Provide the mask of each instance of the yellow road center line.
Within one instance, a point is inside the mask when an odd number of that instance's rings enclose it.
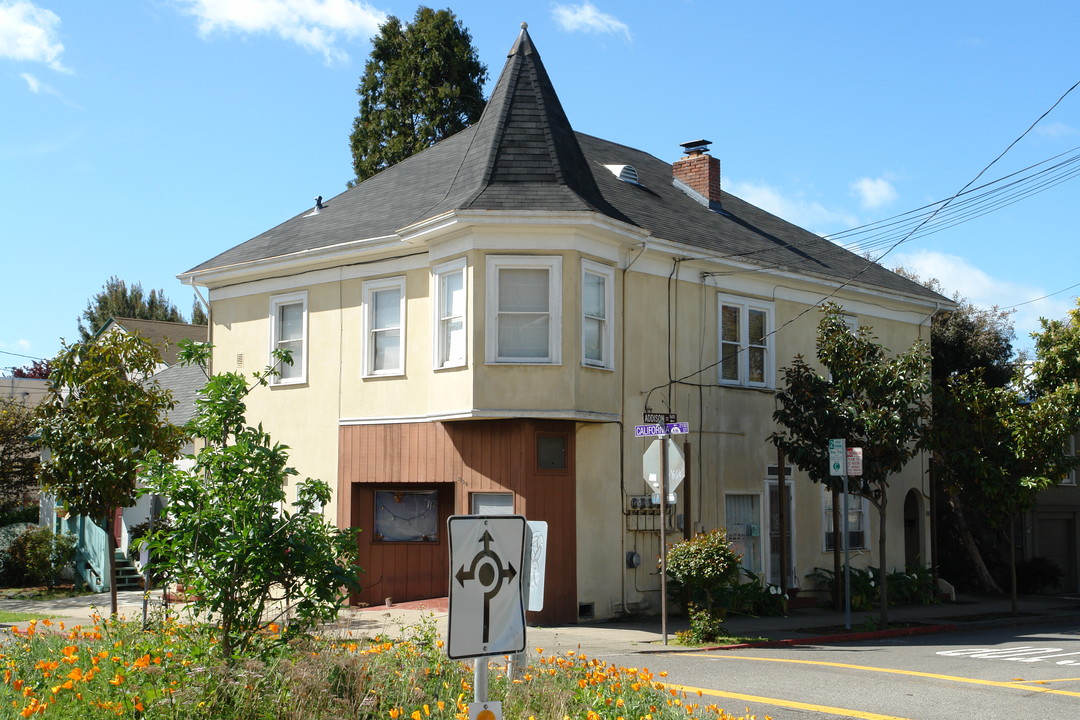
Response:
[[[1027,684],[1034,681],[1017,682],[1013,681],[995,681],[906,670],[830,662],[787,658],[769,658],[714,654],[690,653],[672,653],[674,654],[719,659],[799,664],[850,669],[874,672],[929,678],[962,683],[998,687],[1074,697],[1080,697],[1080,692],[1061,690]]]
[[[707,695],[737,700],[745,702],[761,703],[773,706],[810,711],[835,715],[862,720],[909,720],[911,719],[844,708],[806,703],[782,699],[756,696],[688,686],[665,683],[665,687],[676,689],[692,694],[700,693]]]

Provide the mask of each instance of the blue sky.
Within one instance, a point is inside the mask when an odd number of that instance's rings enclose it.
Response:
[[[82,0],[0,0],[0,283],[4,297],[0,337],[0,371],[57,353],[61,338],[77,340],[76,319],[111,274],[164,292],[187,314],[194,297],[174,276],[310,207],[316,194],[329,198],[343,191],[351,169],[347,138],[357,110],[356,87],[378,25],[389,13],[409,21],[418,4],[353,0],[135,0],[93,3]],[[669,162],[680,158],[679,143],[705,137],[722,163],[725,189],[818,233],[834,234],[949,198],[970,182],[1017,138],[1022,138],[974,184],[1035,171],[1076,156],[1080,145],[1080,90],[1065,94],[1080,78],[1080,4],[1072,0],[1045,2],[769,2],[536,2],[460,0],[450,7],[470,31],[493,84],[524,20],[575,129],[647,151]],[[1005,194],[988,195],[989,214],[957,214],[958,223],[901,243],[882,262],[891,267],[902,263],[983,305],[1020,306],[1015,317],[1021,347],[1041,316],[1060,317],[1076,303],[1078,276],[1077,183],[1065,166],[1046,175],[1046,187],[1012,203]]]

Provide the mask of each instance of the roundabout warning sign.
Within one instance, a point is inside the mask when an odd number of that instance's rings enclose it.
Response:
[[[519,653],[525,649],[525,611],[522,589],[526,527],[524,516],[470,516],[451,516],[448,520],[448,532],[450,543],[450,579],[447,654],[452,659]]]

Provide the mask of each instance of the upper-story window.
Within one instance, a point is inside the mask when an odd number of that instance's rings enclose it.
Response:
[[[582,318],[582,363],[590,366],[606,368],[613,368],[613,324],[611,314],[614,301],[614,272],[611,267],[583,259],[582,264],[582,283],[581,296]]]
[[[404,373],[405,343],[405,280],[402,276],[370,281],[363,283],[365,335],[364,376],[400,375]]]
[[[547,363],[556,364],[561,362],[561,257],[517,256],[488,256],[487,261],[487,324],[486,353],[488,362],[523,363]]]
[[[719,379],[721,383],[758,387],[770,387],[774,384],[772,338],[772,304],[727,296],[719,296],[720,348]]]
[[[1075,434],[1069,436],[1065,444],[1065,454],[1071,457],[1076,456],[1076,440],[1077,436]],[[1062,480],[1060,484],[1068,486],[1076,486],[1078,470],[1073,467],[1066,476]]]
[[[433,281],[433,294],[436,299],[434,310],[434,365],[436,369],[462,366],[466,364],[467,355],[466,264],[464,258],[437,267],[432,269]]]
[[[307,358],[307,291],[272,296],[270,304],[271,350],[288,350],[291,354],[292,364],[278,363],[271,357],[271,361],[278,373],[272,380],[272,384],[294,384],[306,382]]]

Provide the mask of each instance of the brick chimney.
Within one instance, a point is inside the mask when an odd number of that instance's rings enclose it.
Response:
[[[719,205],[721,200],[721,189],[720,160],[709,155],[707,151],[710,141],[704,140],[698,140],[681,144],[687,157],[676,161],[673,165],[673,177],[681,182],[708,200],[710,204]]]

